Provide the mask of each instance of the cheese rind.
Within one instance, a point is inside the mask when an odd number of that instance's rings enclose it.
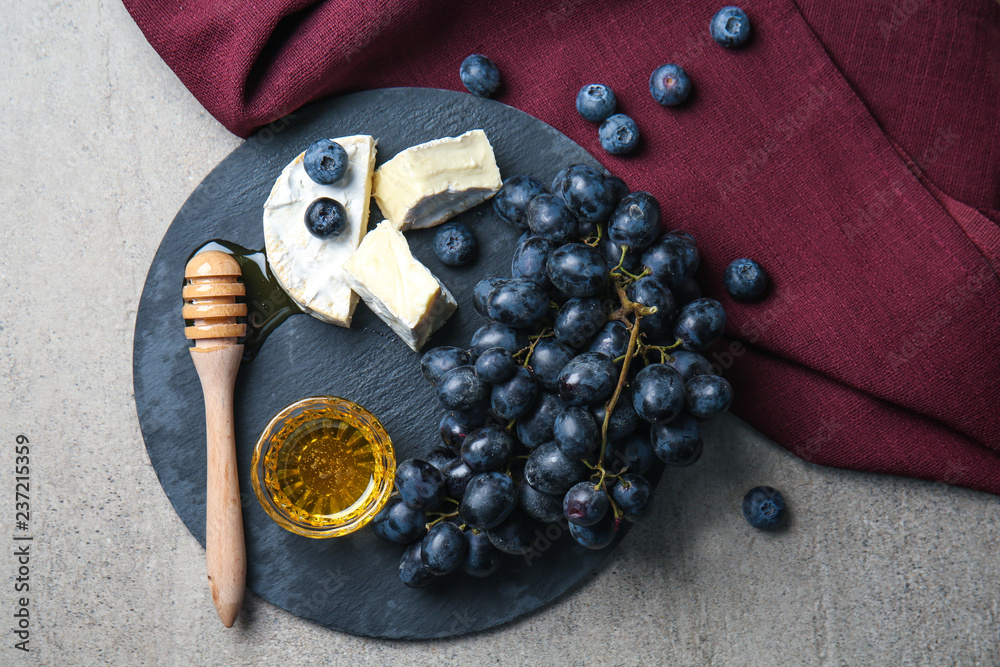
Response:
[[[502,182],[492,147],[484,131],[476,129],[457,137],[446,137],[408,148],[381,166],[374,176],[373,195],[382,213],[398,230],[417,229],[435,226],[468,209],[490,198],[500,189]]]
[[[264,206],[263,219],[267,261],[282,288],[305,311],[322,320],[349,328],[358,297],[347,283],[343,268],[344,263],[358,247],[367,229],[369,208],[377,144],[371,136],[355,135],[334,140],[347,151],[349,163],[347,172],[341,181],[331,185],[318,184],[308,176],[303,165],[304,152],[287,165],[276,181]],[[321,197],[328,197],[341,203],[347,213],[348,227],[334,239],[320,239],[312,235],[305,226],[305,213],[311,203]]]
[[[356,252],[344,264],[345,275],[352,289],[359,294],[369,308],[381,319],[414,351],[418,351],[434,331],[438,329],[457,308],[457,303],[449,291],[424,265],[414,258],[404,237],[389,221],[383,221],[364,238]]]

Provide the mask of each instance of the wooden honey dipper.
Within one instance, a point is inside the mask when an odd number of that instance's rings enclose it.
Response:
[[[183,319],[195,322],[185,328],[185,336],[196,343],[189,349],[203,389],[206,416],[207,446],[206,563],[209,585],[217,612],[226,628],[233,625],[241,607],[245,591],[246,558],[240,494],[237,473],[233,411],[234,386],[243,351],[237,339],[246,334],[246,325],[237,322],[236,317],[246,317],[248,306],[235,300],[245,295],[245,286],[238,281],[242,271],[235,259],[222,251],[205,251],[194,256],[185,267]]]

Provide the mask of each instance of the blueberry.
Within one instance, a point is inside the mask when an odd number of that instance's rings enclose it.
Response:
[[[472,297],[473,306],[476,312],[482,317],[488,319],[487,306],[487,298],[492,290],[508,279],[497,277],[488,277],[477,282],[473,290]]]
[[[486,531],[487,536],[493,546],[501,552],[512,555],[524,555],[530,551],[536,538],[535,527],[530,520],[519,512],[514,512],[499,525]]]
[[[712,366],[708,359],[699,353],[685,350],[677,350],[671,352],[672,360],[668,362],[669,366],[679,373],[686,382],[699,375],[711,375],[715,374]]]
[[[520,419],[529,413],[534,405],[538,396],[538,385],[535,378],[530,370],[523,367],[518,367],[510,379],[493,387],[491,395],[491,407],[494,413],[501,419]]]
[[[460,67],[460,77],[463,84],[472,94],[482,97],[489,97],[494,94],[499,87],[501,82],[500,72],[496,65],[486,56],[479,54],[473,54],[464,59]]]
[[[760,529],[774,529],[780,527],[785,521],[787,517],[787,509],[783,495],[776,489],[765,486],[759,486],[751,489],[745,494],[742,505],[742,513],[747,522],[754,527]]]
[[[537,447],[529,456],[525,467],[524,478],[535,489],[544,493],[555,494],[562,494],[569,490],[572,486],[586,477],[588,470],[581,461],[569,458],[564,455],[554,442],[548,442]]]
[[[486,472],[499,469],[508,462],[513,451],[514,445],[514,440],[510,433],[503,427],[495,424],[490,424],[474,431],[464,440],[461,450],[461,459],[473,470],[479,472]]]
[[[487,349],[495,347],[501,347],[508,350],[513,354],[529,345],[527,333],[522,330],[517,330],[496,322],[488,322],[474,333],[471,343],[471,352],[477,358]]]
[[[472,357],[468,352],[460,348],[449,346],[443,346],[430,349],[422,356],[420,364],[421,372],[427,381],[436,386],[445,373],[460,366],[466,366],[472,364]]]
[[[454,452],[456,453],[460,450],[461,444],[470,432],[479,426],[477,425],[469,425],[461,423],[457,413],[452,411],[446,413],[442,418],[440,422],[440,431],[443,442]]]
[[[513,256],[511,267],[512,277],[531,280],[547,290],[551,285],[546,272],[548,258],[557,246],[552,240],[539,236],[532,236],[519,244]]]
[[[628,298],[637,303],[650,308],[656,308],[655,312],[642,316],[639,322],[640,331],[651,337],[660,337],[670,332],[673,326],[676,314],[673,296],[667,288],[655,278],[648,276],[640,279],[628,287],[626,291]]]
[[[662,219],[661,208],[657,199],[651,194],[647,192],[636,192],[628,195],[622,199],[614,210],[608,223],[608,237],[619,246],[627,246],[631,248],[645,248],[649,246],[656,240]]]
[[[460,458],[453,458],[445,467],[442,471],[445,479],[445,486],[448,496],[456,500],[461,500],[464,496],[467,487],[472,478],[479,474],[471,468]]]
[[[422,557],[421,542],[415,542],[405,550],[400,562],[399,571],[399,575],[402,582],[407,586],[413,588],[423,587],[429,585],[435,578],[422,562]]]
[[[693,416],[702,420],[712,419],[724,413],[732,403],[733,395],[732,388],[729,382],[723,378],[716,375],[700,375],[693,378],[686,383],[686,403],[687,411]]]
[[[549,296],[545,289],[534,281],[522,278],[514,278],[503,283],[494,288],[487,297],[486,306],[488,316],[494,321],[515,328],[526,328],[535,325],[546,316],[549,306]]]
[[[558,391],[558,377],[563,368],[574,356],[573,351],[566,345],[553,338],[543,338],[537,342],[529,363],[540,386],[549,391]]]
[[[683,236],[668,234],[659,239],[642,254],[641,261],[644,266],[650,270],[652,276],[656,278],[669,288],[674,289],[682,285],[693,276],[699,265],[700,257],[696,244]]]
[[[650,438],[657,457],[664,462],[675,467],[686,467],[696,462],[701,455],[703,446],[699,423],[692,417],[682,413],[669,423],[663,422],[654,423],[650,429]]]
[[[568,524],[570,534],[578,544],[586,548],[596,550],[605,548],[613,542],[616,534],[615,522],[610,515],[606,515],[604,519],[595,524],[588,526],[583,526],[572,523]]]
[[[618,360],[626,354],[630,337],[630,333],[625,325],[619,321],[613,321],[607,323],[599,330],[590,343],[589,351],[603,353],[617,363],[622,363]]]
[[[341,203],[333,199],[322,197],[313,201],[307,209],[305,215],[305,225],[310,234],[319,239],[325,240],[335,238],[341,235],[347,227],[348,222],[346,211]]]
[[[576,109],[583,118],[591,122],[602,122],[614,113],[617,107],[617,99],[611,88],[603,84],[585,84],[576,95]]]
[[[491,384],[498,384],[510,379],[518,367],[509,350],[497,347],[486,350],[477,360],[475,364],[476,372],[482,379]]]
[[[622,392],[608,421],[607,435],[609,439],[619,439],[629,435],[638,427],[639,418],[632,406],[631,392],[627,389]],[[606,405],[597,405],[592,411],[599,426],[603,425],[606,415]]]
[[[424,511],[411,508],[403,502],[397,501],[387,506],[376,515],[372,522],[374,532],[378,537],[393,542],[404,544],[410,544],[422,538],[427,532],[426,526],[427,520]]]
[[[416,510],[432,510],[440,503],[444,495],[444,476],[438,469],[428,462],[418,459],[410,459],[398,464],[395,473],[395,487],[405,504]]]
[[[572,459],[583,459],[597,451],[601,442],[601,432],[600,427],[590,412],[580,406],[571,406],[566,408],[559,414],[554,423],[554,437],[557,445],[564,455]]]
[[[433,526],[423,538],[421,546],[421,560],[425,567],[435,576],[441,576],[449,573],[458,568],[464,555],[467,544],[462,530],[454,524],[449,522],[442,522]]]
[[[664,364],[650,364],[638,372],[632,384],[632,394],[633,407],[640,418],[649,422],[668,422],[679,415],[685,404],[685,384],[679,373]]]
[[[349,165],[349,160],[346,150],[332,139],[320,139],[311,144],[305,152],[303,159],[303,166],[308,176],[316,183],[327,185],[333,184],[341,180],[346,173]]]
[[[492,528],[502,523],[514,509],[517,503],[517,487],[510,477],[499,472],[487,472],[475,476],[469,481],[459,507],[459,514],[463,522],[473,528],[482,530]]]
[[[612,489],[612,497],[615,503],[624,513],[626,519],[634,522],[639,520],[645,514],[651,500],[653,491],[651,484],[642,476],[630,473],[622,476]]]
[[[602,122],[599,129],[599,140],[603,149],[608,153],[614,155],[619,155],[631,152],[637,147],[640,137],[639,129],[634,120],[624,114],[619,113],[611,116]]]
[[[582,243],[571,243],[558,248],[551,254],[547,263],[548,276],[554,286],[568,296],[573,297],[596,296],[607,282],[608,266],[600,250]]]
[[[570,347],[579,348],[586,345],[604,324],[607,318],[602,301],[593,297],[574,298],[567,301],[559,311],[554,324],[554,332],[557,339]]]
[[[727,48],[735,48],[744,45],[750,36],[751,25],[748,17],[742,9],[732,6],[728,6],[719,10],[712,19],[710,25],[710,32],[713,39],[721,45]]]
[[[548,392],[541,392],[537,402],[532,410],[517,422],[516,431],[518,438],[527,449],[533,449],[553,440],[554,434],[554,422],[566,405],[558,396]]]
[[[493,206],[496,213],[503,219],[520,229],[528,229],[528,224],[526,215],[528,203],[536,196],[546,192],[544,185],[535,178],[525,175],[517,175],[508,179],[493,198]]]
[[[615,205],[613,190],[604,175],[591,167],[577,164],[560,171],[553,183],[552,190],[553,194],[563,199],[580,221],[593,224],[603,223],[614,209]],[[590,236],[581,231],[579,237]],[[595,227],[592,231],[597,232]]]
[[[691,89],[690,79],[683,68],[675,64],[664,64],[652,72],[649,81],[649,91],[654,100],[664,106],[674,106],[682,104],[689,96]]]
[[[549,239],[558,244],[566,243],[578,238],[578,220],[564,200],[554,195],[543,193],[533,198],[528,205],[526,213],[529,228],[533,234]]]
[[[723,276],[723,283],[727,292],[737,301],[750,302],[760,300],[767,291],[769,283],[768,275],[759,263],[751,259],[742,258],[735,260],[728,265]]]
[[[568,405],[592,405],[610,397],[614,390],[618,379],[618,372],[610,358],[602,354],[593,352],[585,352],[573,358],[561,371],[558,382],[560,398]]]
[[[489,398],[490,386],[477,375],[473,366],[460,366],[449,371],[442,377],[436,388],[436,395],[442,406],[450,410],[470,410],[480,406]]]
[[[537,490],[525,481],[521,481],[519,488],[519,503],[522,510],[533,519],[547,523],[559,522],[563,517],[563,499],[560,495],[543,493]]]
[[[500,556],[498,550],[493,546],[485,532],[478,532],[469,530],[464,532],[467,545],[461,564],[462,569],[467,573],[476,577],[485,577],[491,575],[500,567]]]
[[[682,341],[685,349],[699,352],[708,348],[721,337],[726,325],[726,314],[721,304],[713,299],[703,298],[691,302],[683,307],[678,316],[674,331],[676,337]]]
[[[462,266],[468,264],[474,260],[477,254],[478,246],[476,238],[470,228],[462,222],[452,221],[438,227],[433,239],[433,250],[440,261],[449,266]]]
[[[612,471],[617,472],[624,468],[633,473],[642,474],[649,470],[657,457],[650,439],[644,428],[629,434],[622,438],[610,441],[605,458],[607,468]]]
[[[595,524],[605,517],[610,505],[610,500],[604,488],[596,488],[592,482],[585,481],[577,484],[570,488],[565,495],[563,503],[564,515],[570,523],[582,526],[587,526]]]

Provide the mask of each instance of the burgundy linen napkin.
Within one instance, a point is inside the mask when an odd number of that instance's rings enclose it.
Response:
[[[459,0],[326,0],[252,0],[240,3],[214,0],[125,1],[126,6],[155,49],[213,115],[241,137],[310,101],[330,94],[387,86],[423,86],[459,89],[458,65],[468,53],[487,53],[500,67],[506,81],[497,99],[539,117],[586,147],[634,189],[650,190],[662,201],[668,226],[694,232],[704,253],[698,280],[728,307],[730,336],[711,355],[735,386],[736,414],[796,454],[827,465],[908,475],[1000,493],[1000,200],[1000,4],[987,0],[878,0],[874,2],[762,0],[744,3],[755,30],[748,47],[730,52],[711,41],[707,25],[717,6],[689,0],[463,2]],[[575,91],[591,81],[610,85],[645,137],[639,153],[618,159],[601,152],[594,127],[574,113]],[[724,294],[719,276],[730,259],[754,257],[769,270],[776,287],[761,304],[736,304]],[[647,93],[648,73],[665,61],[684,65],[693,80],[694,98],[683,108],[663,109]]]

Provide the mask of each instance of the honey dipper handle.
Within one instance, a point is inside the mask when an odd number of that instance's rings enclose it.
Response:
[[[206,561],[209,585],[217,612],[226,628],[232,626],[240,610],[244,595],[246,571],[246,553],[243,529],[241,501],[237,473],[233,408],[234,384],[243,350],[242,345],[189,348],[202,385],[205,401],[207,436]]]

